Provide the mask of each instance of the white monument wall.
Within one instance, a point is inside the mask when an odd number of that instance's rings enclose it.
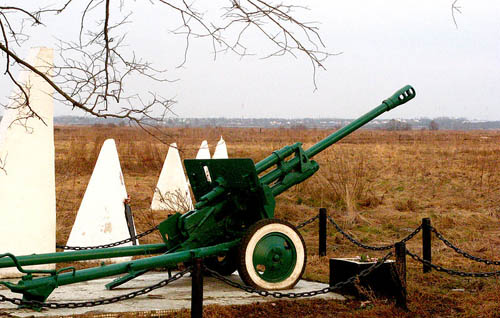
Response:
[[[125,239],[130,237],[124,211],[124,201],[127,197],[127,193],[118,155],[114,139],[109,139],[104,142],[83,198],[66,246],[93,246],[111,243]],[[131,257],[122,257],[108,260],[112,262],[119,262],[131,260]],[[130,242],[120,246],[129,246],[133,244]]]
[[[186,208],[189,210],[193,209],[193,206],[188,183],[187,182],[180,156],[176,143],[172,143],[170,146],[160,174],[159,179],[154,194],[151,206],[151,210],[169,210],[183,212]]]
[[[9,252],[16,255],[20,255],[55,252],[56,211],[54,153],[53,116],[53,88],[40,77],[31,71],[23,70],[18,77],[18,81],[29,94],[30,106],[44,121],[29,116],[27,107],[20,107],[19,97],[22,92],[15,86],[8,109],[5,110],[0,126],[0,168],[0,203],[0,253]],[[48,73],[53,64],[53,50],[48,48],[32,48],[26,61],[51,77]],[[0,277],[19,276],[19,272],[14,268],[0,269]],[[30,266],[26,268],[53,269],[54,265],[48,265]]]

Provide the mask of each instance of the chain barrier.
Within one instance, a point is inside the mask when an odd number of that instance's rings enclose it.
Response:
[[[437,237],[439,239],[446,245],[452,249],[457,253],[460,254],[466,258],[470,259],[477,262],[481,262],[486,264],[489,265],[500,265],[500,261],[494,261],[474,256],[462,250],[454,245],[433,227],[431,225],[431,230]]]
[[[50,308],[54,309],[63,308],[72,308],[91,307],[114,303],[146,294],[154,290],[165,286],[170,283],[179,279],[193,270],[190,266],[188,268],[158,283],[130,293],[109,298],[98,300],[78,302],[54,303],[48,303],[36,301],[28,301],[18,298],[10,298],[6,296],[0,295],[0,302],[9,302],[16,305],[22,305],[34,308]],[[221,275],[215,271],[205,267],[204,270],[215,278],[231,286],[242,290],[249,293],[253,293],[265,297],[270,296],[276,298],[295,298],[310,297],[331,292],[353,283],[361,277],[367,276],[382,265],[385,261],[391,257],[393,253],[389,252],[386,256],[378,260],[375,264],[344,281],[331,286],[316,290],[297,293],[286,293],[262,290],[233,281]],[[439,265],[436,265],[422,258],[406,249],[406,253],[415,260],[431,267],[437,271],[446,273],[450,275],[465,277],[487,277],[500,276],[500,271],[488,272],[464,272],[445,268]],[[68,250],[87,250],[105,248],[119,246],[150,234],[158,229],[159,225],[150,229],[133,237],[113,243],[102,245],[85,247],[56,245],[57,248]],[[481,262],[490,265],[500,265],[500,261],[494,261],[477,257],[470,254],[455,246],[433,227],[431,225],[431,231],[446,245],[463,256],[474,261]],[[391,249],[395,247],[395,243],[389,245],[377,247],[364,244],[355,239],[341,228],[334,220],[331,216],[327,216],[329,221],[336,229],[341,234],[354,244],[362,248],[370,250],[379,251]],[[421,225],[399,242],[405,243],[410,240],[421,231],[422,227]],[[297,225],[296,228],[299,229],[308,225],[319,219],[319,213],[317,215]]]
[[[87,250],[98,249],[114,247],[125,244],[129,242],[132,242],[133,240],[141,238],[148,235],[157,230],[158,230],[159,226],[160,225],[156,225],[156,226],[141,233],[133,237],[112,243],[102,245],[92,246],[81,247],[79,246],[72,246],[56,245],[56,249],[57,248],[65,250]]]
[[[317,215],[297,225],[296,228],[299,229],[304,227],[312,223],[318,219],[319,219],[319,214],[317,214]]]
[[[67,250],[88,250],[106,248],[114,247],[125,244],[132,241],[132,240],[141,238],[150,234],[159,228],[159,225],[156,226],[143,232],[133,237],[112,243],[94,246],[85,246],[87,247],[74,246],[56,245],[56,248]],[[319,214],[310,219],[297,225],[296,228],[299,229],[308,225],[315,221],[319,218]]]
[[[446,273],[450,275],[465,277],[491,277],[500,276],[500,271],[490,272],[464,272],[445,268],[439,265],[436,265],[428,261],[423,259],[417,255],[412,253],[408,250],[405,252],[415,260],[420,262],[431,267],[437,271]]]
[[[159,228],[159,225],[156,226],[143,232],[133,237],[112,243],[94,246],[88,246],[84,247],[78,246],[74,246],[56,245],[56,248],[67,250],[87,250],[107,248],[119,246],[127,243],[132,241],[132,240],[141,238],[150,234]],[[307,226],[315,221],[319,218],[319,214],[304,222],[303,222],[296,226],[297,229]]]
[[[274,291],[270,291],[262,290],[233,281],[211,269],[205,268],[206,272],[207,272],[215,278],[231,286],[242,290],[246,292],[251,293],[257,294],[264,297],[270,296],[276,298],[297,298],[310,297],[322,294],[325,294],[341,288],[347,285],[355,283],[355,281],[361,277],[367,276],[382,265],[384,262],[392,256],[392,252],[389,252],[386,256],[380,259],[376,263],[362,271],[357,275],[351,277],[345,281],[337,283],[337,284],[317,290],[295,293],[293,292],[289,293],[285,293]]]
[[[377,251],[388,250],[394,248],[396,243],[391,244],[389,245],[377,247],[375,246],[370,246],[362,243],[353,238],[353,237],[344,231],[342,229],[333,219],[332,217],[328,216],[329,221],[333,224],[337,231],[347,238],[350,241],[354,244],[360,247],[365,249]],[[406,237],[400,241],[398,242],[402,243],[405,243],[410,240],[417,234],[421,231],[422,227],[421,225],[418,227],[411,233]]]
[[[0,302],[9,302],[19,306],[23,305],[32,308],[49,308],[53,309],[66,308],[73,308],[92,307],[114,303],[125,300],[131,299],[148,293],[154,290],[165,286],[174,281],[179,279],[193,270],[190,266],[184,270],[175,274],[171,277],[153,285],[141,289],[130,293],[109,298],[97,300],[77,302],[54,303],[48,302],[48,303],[36,301],[27,301],[20,298],[11,298],[1,295],[0,296]]]

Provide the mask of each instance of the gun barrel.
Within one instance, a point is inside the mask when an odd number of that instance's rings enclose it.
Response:
[[[382,104],[352,122],[346,126],[328,136],[305,151],[308,158],[311,158],[356,130],[383,113],[407,102],[415,97],[415,91],[412,86],[408,85],[399,90],[390,97],[382,102]],[[255,166],[258,174],[266,170],[294,153],[294,149],[301,143],[298,143],[273,152],[273,154],[258,162]],[[269,172],[260,178],[261,183],[268,185],[283,176],[283,171],[278,168]],[[273,188],[273,195],[277,195],[287,189],[281,187]],[[296,166],[299,162],[299,158],[295,157],[288,162],[290,166]]]
[[[390,97],[382,102],[382,104],[355,120],[346,126],[328,136],[305,151],[308,157],[311,158],[356,130],[375,118],[381,115],[381,114],[407,102],[415,97],[415,91],[413,87],[408,85],[399,90]]]
[[[293,154],[295,150],[295,145],[301,145],[301,143],[295,143],[297,144],[286,146],[279,150],[273,152],[273,154],[258,162],[255,166],[257,173],[258,174],[259,174],[264,171],[273,166],[279,161]]]

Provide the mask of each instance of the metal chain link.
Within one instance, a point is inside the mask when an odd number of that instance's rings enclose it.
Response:
[[[448,269],[438,265],[436,265],[428,261],[423,259],[417,255],[412,253],[408,250],[406,250],[406,253],[411,256],[414,260],[418,261],[431,267],[437,271],[446,273],[450,275],[465,277],[489,277],[500,276],[500,271],[490,272],[464,272],[451,269]]]
[[[26,301],[19,298],[9,298],[0,294],[0,302],[9,302],[16,305],[25,305],[31,307],[44,308],[69,308],[92,307],[105,304],[109,304],[136,297],[150,292],[156,289],[163,287],[172,282],[179,279],[189,272],[191,272],[191,268],[188,268],[158,283],[127,294],[99,300],[79,302],[57,303],[47,303],[35,301]],[[245,291],[249,293],[254,293],[264,297],[271,296],[275,298],[293,298],[310,297],[331,292],[353,283],[361,277],[365,277],[381,266],[393,254],[390,251],[386,256],[379,260],[373,265],[347,280],[322,289],[297,293],[285,293],[274,291],[267,291],[244,285],[233,281],[208,268],[204,269],[213,277],[231,286]],[[438,271],[457,276],[466,277],[487,277],[500,276],[500,271],[490,272],[463,272],[446,268],[431,263],[406,249],[406,253],[415,260],[427,265]],[[68,246],[56,245],[57,248],[68,250],[87,250],[105,248],[118,246],[132,241],[148,235],[158,229],[158,225],[133,237],[113,243],[103,245],[82,247],[76,246]],[[495,261],[479,258],[468,253],[455,246],[433,227],[431,225],[431,231],[446,245],[463,256],[472,260],[490,265],[500,265],[500,261]],[[394,248],[395,244],[377,247],[364,244],[358,241],[348,234],[336,223],[332,217],[328,216],[329,221],[334,225],[335,229],[354,244],[362,248],[377,251],[386,250]],[[296,228],[299,229],[308,225],[319,219],[319,214],[297,225]],[[406,237],[399,242],[405,243],[410,240],[421,231],[422,227],[421,225]]]
[[[112,243],[94,246],[85,246],[87,247],[74,246],[56,245],[56,248],[67,250],[88,250],[105,248],[114,247],[125,244],[132,241],[132,240],[141,238],[150,234],[159,228],[159,225],[156,226],[143,232],[133,237]],[[310,219],[297,225],[296,228],[299,229],[313,222],[319,218],[319,214]]]
[[[28,301],[18,298],[11,298],[1,295],[0,296],[0,302],[9,302],[16,305],[23,305],[32,308],[49,308],[53,309],[64,308],[72,308],[91,307],[114,303],[125,300],[134,298],[141,295],[146,294],[154,290],[165,286],[170,283],[179,279],[193,270],[190,266],[188,268],[174,275],[173,276],[158,283],[141,289],[130,293],[109,298],[97,300],[78,302],[53,303],[48,303],[36,301]]]
[[[494,261],[474,256],[462,250],[454,245],[433,227],[431,225],[431,231],[434,232],[438,239],[439,239],[446,245],[452,249],[457,253],[460,254],[466,258],[470,259],[477,262],[481,262],[486,264],[489,265],[500,265],[500,261]]]
[[[270,291],[262,290],[255,288],[251,286],[243,285],[237,282],[231,280],[210,269],[206,268],[204,269],[211,275],[215,278],[233,287],[238,288],[247,292],[257,294],[264,297],[270,296],[276,298],[295,298],[310,297],[322,294],[325,294],[341,288],[347,285],[352,284],[360,277],[364,277],[368,275],[381,266],[386,260],[392,256],[392,252],[389,252],[387,255],[368,268],[362,271],[357,275],[351,277],[345,281],[337,283],[333,286],[326,287],[318,290],[309,291],[297,293],[285,293],[274,291]]]
[[[125,244],[132,241],[133,240],[141,238],[150,234],[159,228],[159,225],[156,225],[156,226],[143,232],[133,237],[112,243],[102,245],[94,246],[88,246],[84,247],[76,246],[72,246],[56,245],[56,248],[67,250],[85,250],[100,249],[105,248],[114,247]]]
[[[296,229],[299,229],[304,227],[312,223],[318,219],[319,219],[319,214],[317,214],[317,215],[301,223],[296,226]]]
[[[355,239],[350,235],[344,231],[342,229],[333,219],[332,217],[328,216],[329,221],[333,224],[337,231],[347,238],[350,241],[354,244],[360,247],[365,249],[377,251],[388,250],[394,248],[396,243],[390,244],[391,245],[381,246],[379,247],[367,245],[360,242]],[[402,243],[405,243],[410,240],[417,234],[421,231],[422,227],[421,225],[418,227],[411,233],[406,237],[400,241],[398,242]]]

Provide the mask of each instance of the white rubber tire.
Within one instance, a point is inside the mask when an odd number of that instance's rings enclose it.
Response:
[[[265,219],[259,221],[249,228],[246,235],[243,238],[240,247],[238,270],[243,281],[249,285],[265,290],[276,290],[293,288],[301,277],[305,269],[306,261],[306,250],[304,241],[301,235],[292,225],[285,221],[276,219]],[[260,277],[255,268],[253,262],[253,256],[255,248],[260,240],[270,233],[279,233],[288,237],[295,249],[296,257],[296,262],[290,275],[282,281],[276,282],[269,282]]]

